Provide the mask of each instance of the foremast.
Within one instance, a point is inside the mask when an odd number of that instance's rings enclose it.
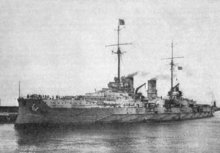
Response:
[[[123,20],[119,20],[117,32],[118,34],[118,38],[117,49],[118,47],[117,52],[114,53],[117,54],[118,58],[118,88],[120,88],[120,61],[122,52],[121,52],[119,43],[120,29],[121,31],[120,26],[120,21],[121,21],[121,24],[124,25],[124,20]]]
[[[119,40],[120,36],[120,31],[125,27],[121,28],[119,27],[126,24],[125,23],[123,19],[119,19],[117,30],[118,37],[117,44],[109,45],[105,47],[112,46],[117,46],[117,52],[112,51],[112,53],[117,54],[118,60],[118,78],[117,76],[118,89],[120,89],[121,81],[120,70],[120,66],[121,54],[125,53],[123,52],[121,52],[120,45],[131,45],[131,43],[120,43],[120,38]]]

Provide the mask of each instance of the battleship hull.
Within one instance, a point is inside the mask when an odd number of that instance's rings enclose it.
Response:
[[[168,110],[161,109],[150,109],[143,107],[121,107],[91,108],[52,108],[47,105],[43,100],[39,99],[18,99],[19,107],[18,116],[14,126],[19,126],[31,124],[42,125],[66,125],[72,124],[76,125],[76,124],[99,123],[117,123],[152,122],[175,121],[181,120],[194,119],[204,118],[213,116],[213,111],[212,107],[204,108],[196,111],[189,108],[184,109],[184,110],[180,108],[176,108]]]

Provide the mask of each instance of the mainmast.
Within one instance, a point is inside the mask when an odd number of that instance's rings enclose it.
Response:
[[[124,20],[120,19],[119,18],[118,26],[117,30],[118,38],[117,44],[109,45],[105,47],[112,46],[117,46],[117,52],[112,51],[112,53],[117,54],[118,58],[118,80],[117,78],[118,82],[118,88],[120,88],[120,81],[121,83],[120,78],[120,66],[121,54],[125,53],[123,52],[121,52],[120,47],[120,45],[130,45],[132,43],[122,43],[120,44],[120,38],[119,40],[120,36],[120,32],[124,27],[120,29],[121,24],[122,25],[126,25],[125,24]]]
[[[170,63],[171,67],[171,97],[172,99],[173,91],[173,69],[174,65],[173,58],[173,42],[172,40],[171,49],[171,65]]]
[[[171,59],[171,64],[170,62],[171,68],[171,85],[170,94],[169,95],[172,100],[173,97],[173,72],[175,64],[174,63],[174,59],[177,58],[185,58],[183,57],[173,57],[173,50],[174,44],[173,46],[173,42],[172,40],[171,47],[171,58],[164,58],[167,59]]]

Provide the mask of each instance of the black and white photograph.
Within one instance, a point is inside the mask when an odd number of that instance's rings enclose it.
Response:
[[[0,0],[0,7],[0,152],[5,153],[65,153],[69,152],[80,153],[220,153],[220,147],[220,1],[216,0],[111,0]]]

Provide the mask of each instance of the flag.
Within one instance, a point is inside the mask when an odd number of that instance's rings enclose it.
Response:
[[[178,66],[178,70],[182,70],[183,68]]]
[[[120,19],[119,20],[119,25],[125,25],[125,24],[124,20]]]

